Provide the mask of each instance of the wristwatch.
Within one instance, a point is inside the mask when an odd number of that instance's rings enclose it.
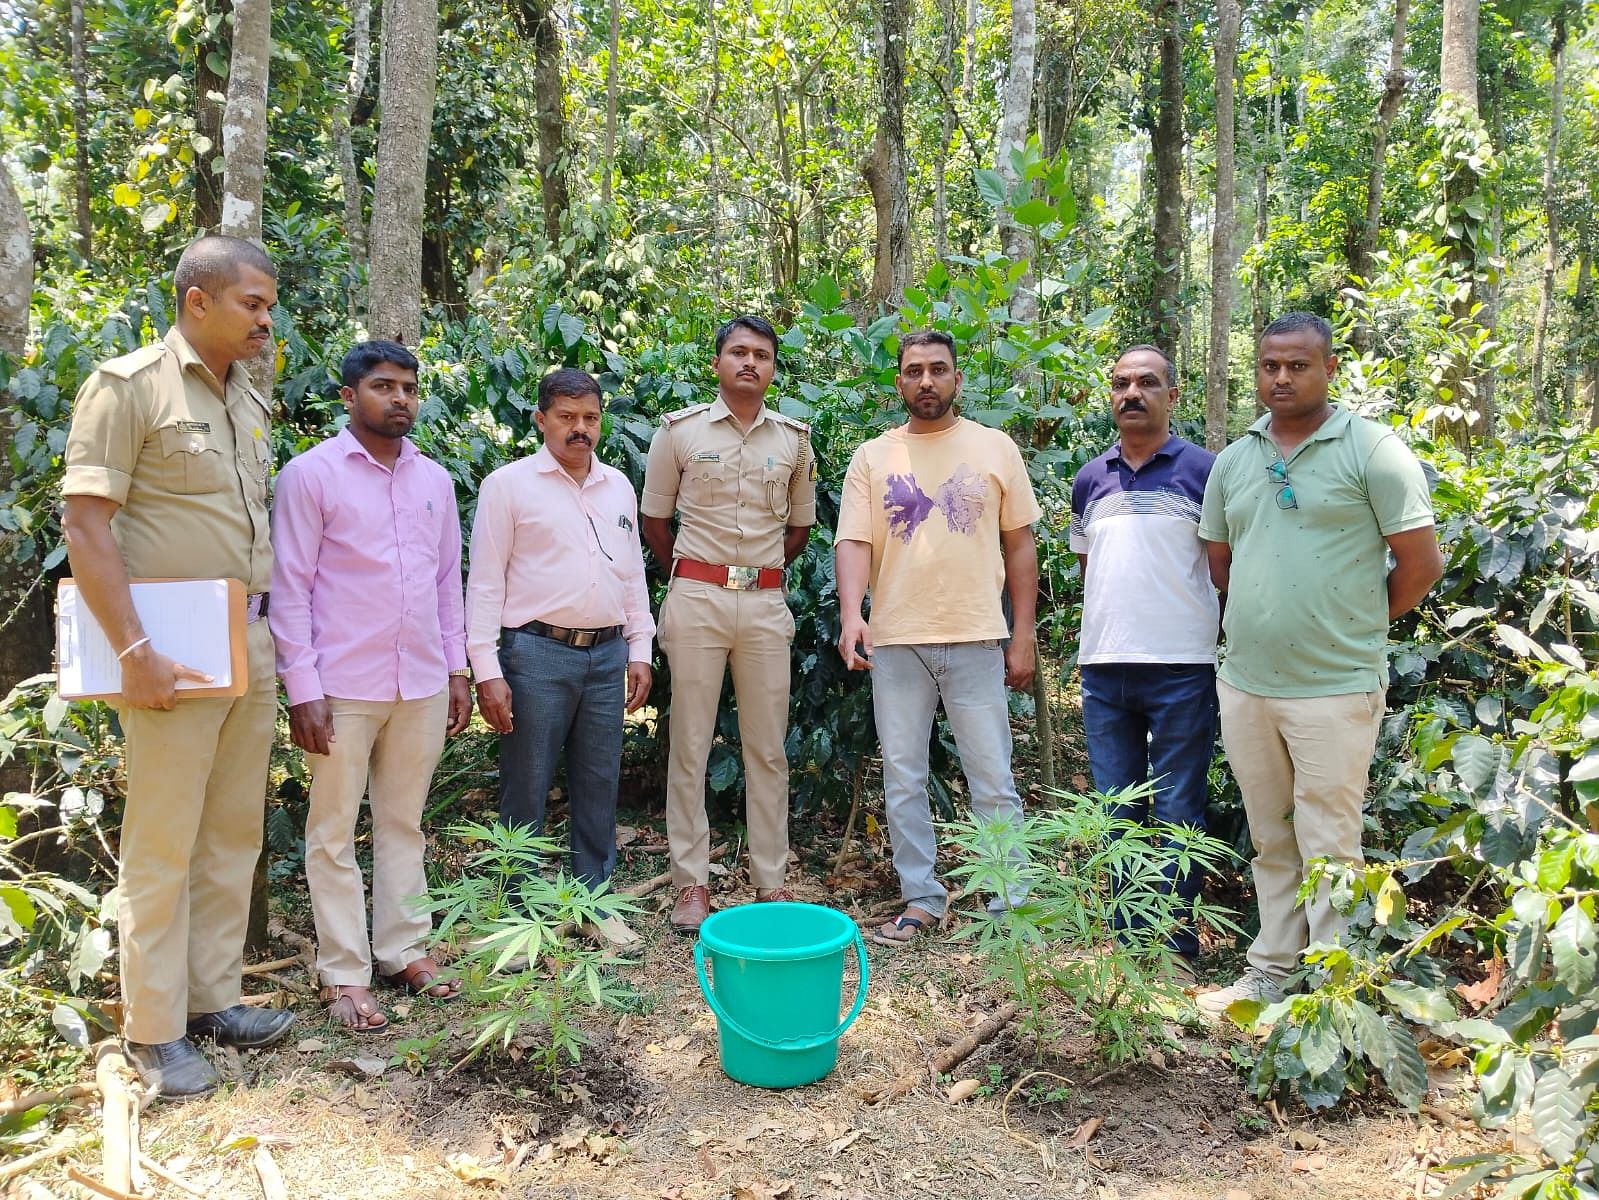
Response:
[[[449,671],[449,677],[454,678],[458,677],[463,678],[471,678],[471,668],[465,667]]]

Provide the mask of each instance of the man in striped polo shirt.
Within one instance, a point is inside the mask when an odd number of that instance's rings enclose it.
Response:
[[[1157,347],[1137,344],[1121,353],[1111,375],[1111,405],[1121,440],[1079,470],[1073,485],[1070,546],[1079,557],[1085,583],[1080,649],[1083,717],[1091,770],[1097,789],[1108,794],[1155,778],[1154,799],[1117,805],[1116,817],[1204,828],[1217,715],[1215,672],[1219,604],[1198,532],[1201,502],[1215,455],[1170,433],[1169,417],[1178,395],[1173,363]],[[1194,929],[1186,922],[1169,931],[1180,974],[1199,949]],[[1195,870],[1179,876],[1175,861],[1166,872],[1185,903],[1197,896],[1200,880]]]

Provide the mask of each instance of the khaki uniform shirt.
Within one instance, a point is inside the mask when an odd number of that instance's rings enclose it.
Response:
[[[763,406],[747,432],[720,399],[665,415],[650,446],[640,510],[647,517],[664,518],[682,514],[675,542],[676,556],[715,564],[763,568],[784,567],[784,528],[814,525],[816,468],[807,425]]]
[[[269,407],[250,385],[241,365],[231,368],[224,387],[218,382],[174,324],[164,340],[102,364],[81,387],[76,400],[67,445],[63,494],[102,497],[121,505],[110,526],[133,577],[239,579],[251,594],[268,590],[272,563],[268,526],[268,479],[272,460]]]

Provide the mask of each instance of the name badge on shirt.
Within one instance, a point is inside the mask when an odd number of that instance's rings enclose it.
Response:
[[[210,434],[212,425],[206,421],[182,420],[176,423],[176,429],[180,432]]]
[[[719,452],[713,451],[700,451],[694,453],[691,457],[690,461],[697,462],[721,462],[721,456]]]

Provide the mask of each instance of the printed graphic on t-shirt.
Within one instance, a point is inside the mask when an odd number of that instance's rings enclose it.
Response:
[[[985,480],[967,464],[961,463],[930,497],[922,489],[913,473],[888,475],[883,502],[890,534],[906,544],[910,543],[914,534],[935,508],[943,514],[950,532],[975,536],[984,513],[987,490]]]

